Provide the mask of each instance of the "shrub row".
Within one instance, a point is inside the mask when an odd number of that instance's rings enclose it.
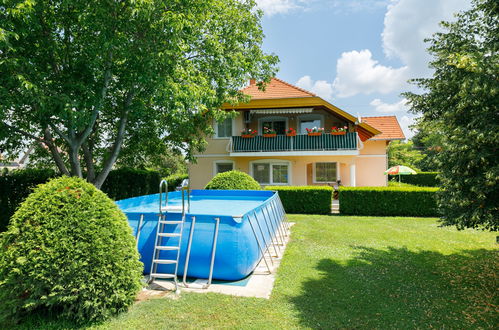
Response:
[[[280,198],[287,213],[310,214],[331,214],[331,206],[334,188],[327,186],[266,186],[266,190],[278,191]]]
[[[439,181],[437,177],[438,172],[421,172],[411,175],[400,175],[400,182],[420,186],[435,187],[439,186]],[[399,176],[397,175],[389,175],[390,180],[399,181]]]
[[[138,169],[126,168],[122,168],[110,172],[101,189],[103,191],[112,199],[119,200],[144,195],[159,193],[159,184],[161,180],[159,172]]]
[[[57,176],[53,170],[39,169],[25,169],[8,172],[0,176],[0,232],[5,230],[10,218],[14,213],[20,203],[31,193],[33,188],[40,184],[47,182],[51,178]],[[160,174],[155,171],[128,169],[124,168],[111,171],[102,188],[103,191],[111,198],[116,200],[150,194],[157,193],[159,188]]]
[[[339,193],[340,214],[345,215],[391,216],[416,216],[421,217],[438,216],[436,201],[436,194],[439,188],[423,187],[341,187]]]

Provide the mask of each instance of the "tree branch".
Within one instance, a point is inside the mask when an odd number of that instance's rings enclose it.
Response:
[[[109,52],[108,57],[108,61],[106,65],[107,66],[106,70],[104,74],[104,80],[103,85],[101,89],[101,93],[99,103],[95,107],[92,113],[91,119],[89,124],[84,131],[83,131],[78,139],[78,143],[81,145],[88,137],[92,132],[94,126],[97,119],[98,114],[104,103],[104,100],[106,96],[109,84],[112,75],[111,66],[112,54],[113,53]]]
[[[87,142],[82,143],[82,148],[83,150],[85,163],[87,171],[87,181],[92,182],[95,180],[95,170],[93,160],[93,153]]]
[[[61,174],[65,175],[70,176],[70,174],[66,167],[62,158],[56,146],[54,145],[53,140],[52,134],[48,128],[47,127],[44,131],[44,140],[42,141],[49,149]]]
[[[50,122],[50,127],[62,138],[69,143],[71,143],[71,142],[70,138],[66,135],[55,125],[51,123]]]
[[[17,128],[13,126],[9,125],[5,123],[2,123],[6,128],[12,131],[13,131],[30,138],[42,143],[46,143],[48,142],[44,139],[36,136],[23,130]]]
[[[134,97],[135,93],[130,92],[126,98],[125,104],[123,110],[122,115],[119,122],[118,128],[118,132],[109,157],[105,162],[102,170],[97,177],[93,183],[97,188],[101,187],[103,183],[117,159],[123,142],[129,111],[130,106]]]

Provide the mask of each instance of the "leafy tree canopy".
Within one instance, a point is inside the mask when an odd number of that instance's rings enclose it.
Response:
[[[418,150],[415,147],[412,141],[405,142],[397,141],[393,141],[389,143],[388,152],[388,166],[390,167],[398,165],[402,165],[407,166],[415,170],[419,170],[419,164],[425,156]]]
[[[422,94],[406,93],[414,113],[422,114],[422,121],[424,125],[437,127],[441,135],[441,149],[437,157],[437,165],[443,189],[438,200],[444,225],[455,225],[459,228],[469,227],[499,230],[499,159],[498,155],[499,127],[499,76],[499,2],[495,0],[474,0],[473,8],[468,11],[458,14],[455,22],[442,24],[446,31],[435,35],[428,40],[430,44],[429,51],[435,59],[430,64],[435,70],[432,78],[414,80],[415,84],[424,90]]]
[[[189,157],[193,151],[204,147],[204,135],[212,133],[211,121],[223,119],[226,114],[217,110],[223,102],[235,103],[247,100],[238,90],[251,78],[264,82],[275,74],[277,58],[262,52],[263,33],[260,23],[262,12],[257,10],[254,0],[157,0],[139,1],[59,0],[55,1],[1,0],[0,6],[0,149],[18,153],[36,140],[48,150],[61,173],[82,177],[100,187],[122,151],[129,154],[147,154],[164,151],[162,144],[168,143],[184,150]]]

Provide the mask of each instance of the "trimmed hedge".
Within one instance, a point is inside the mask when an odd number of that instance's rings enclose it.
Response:
[[[56,173],[52,170],[48,169],[26,169],[24,170],[16,170],[5,173],[0,176],[0,232],[5,230],[10,219],[21,202],[32,192],[33,188],[40,184],[47,182],[51,178],[55,177]]]
[[[237,170],[233,170],[218,174],[210,180],[210,182],[206,185],[205,189],[218,190],[261,190],[259,183],[248,174]]]
[[[421,172],[411,175],[401,175],[400,178],[400,182],[420,186],[431,187],[435,187],[439,186],[439,179],[437,178],[438,172]],[[389,178],[390,180],[399,181],[399,175],[390,175]]]
[[[159,191],[159,184],[161,180],[160,172],[146,170],[127,168],[122,168],[110,172],[101,189],[103,191],[112,199],[119,200],[139,196],[158,193]]]
[[[287,213],[308,214],[330,214],[334,188],[327,186],[266,186],[265,190],[277,191],[282,202],[285,210]]]
[[[14,213],[20,203],[32,192],[33,188],[40,184],[45,183],[51,178],[58,176],[53,170],[45,169],[22,169],[8,172],[0,176],[0,232],[5,230],[10,218]],[[117,200],[138,196],[157,193],[159,189],[160,177],[160,172],[125,168],[111,171],[102,188],[102,190],[111,198]]]
[[[188,174],[184,173],[180,173],[182,174],[174,174],[169,176],[164,179],[167,180],[168,187],[168,191],[175,191],[178,186],[180,186],[180,185],[184,179],[188,179]]]
[[[105,319],[127,309],[134,301],[137,293],[140,289],[143,268],[131,229],[125,216],[111,199],[91,184],[82,179],[73,177],[59,177],[37,187],[20,206],[13,216],[7,231],[0,236],[0,319],[0,323],[18,318],[31,311],[44,312],[52,312],[80,323]]]
[[[387,216],[414,216],[421,217],[438,216],[436,200],[436,194],[439,188],[423,187],[340,187],[339,194],[340,214],[345,215]]]

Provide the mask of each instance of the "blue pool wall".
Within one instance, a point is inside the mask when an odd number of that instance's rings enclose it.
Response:
[[[220,218],[220,223],[213,274],[213,279],[226,280],[237,280],[247,277],[256,267],[262,256],[250,224],[250,218],[262,248],[266,249],[284,217],[279,198],[278,193],[270,191],[212,190],[193,190],[190,197],[221,199],[231,196],[226,203],[234,203],[233,197],[242,199],[259,197],[263,199],[256,207],[241,214],[224,214],[222,209],[219,214],[203,214],[199,211],[195,214],[187,213],[184,225],[182,243],[180,253],[178,275],[183,276],[189,234],[192,223],[192,216],[196,217],[195,227],[192,242],[188,273],[188,277],[199,278],[208,278],[210,262],[216,222],[213,218]],[[148,274],[150,270],[156,236],[157,225],[159,210],[152,212],[126,212],[126,209],[156,202],[159,208],[159,195],[155,194],[128,199],[117,202],[126,215],[135,235],[142,215],[143,219],[138,247],[144,267],[144,274]],[[160,251],[160,259],[176,259],[176,251]],[[158,272],[173,273],[175,265],[158,265]],[[178,238],[163,238],[163,245],[178,245]],[[181,213],[166,213],[167,220],[181,220]],[[181,192],[170,192],[167,197],[171,200],[178,200]],[[164,231],[179,233],[181,225],[168,225],[170,230]]]

